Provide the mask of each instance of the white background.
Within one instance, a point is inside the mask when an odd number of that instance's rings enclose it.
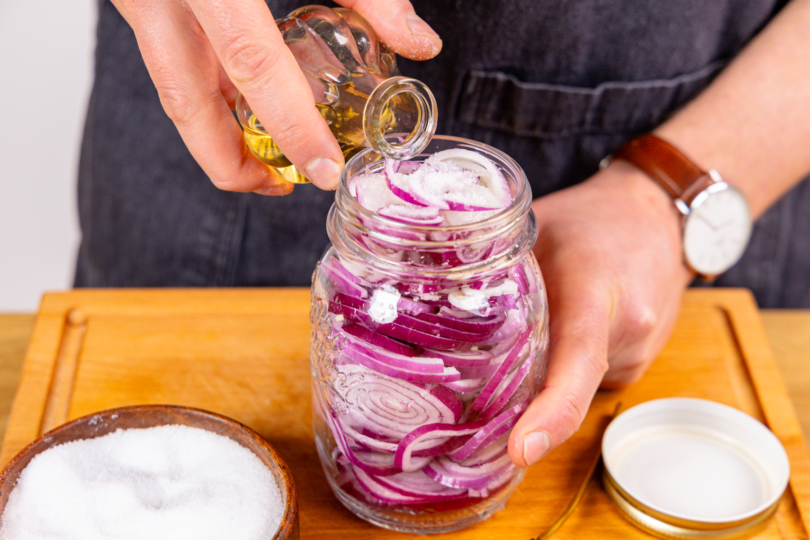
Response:
[[[81,134],[91,84],[97,0],[0,0],[0,191],[0,312],[36,312],[43,291],[70,289],[79,235],[76,201],[76,182]]]

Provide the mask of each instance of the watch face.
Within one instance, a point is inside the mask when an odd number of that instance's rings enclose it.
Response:
[[[696,196],[692,203],[690,212],[685,221],[684,228],[684,251],[687,263],[698,273],[707,276],[713,276],[722,273],[738,261],[742,255],[748,242],[751,230],[751,220],[749,207],[743,194],[737,189],[722,182],[714,184]]]

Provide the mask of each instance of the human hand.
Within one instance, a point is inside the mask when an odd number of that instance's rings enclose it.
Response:
[[[513,429],[509,442],[509,453],[514,463],[520,466],[531,465],[570,437],[580,426],[599,386],[620,387],[638,380],[666,343],[676,320],[684,290],[693,277],[682,261],[679,216],[669,196],[651,179],[627,162],[617,160],[582,184],[533,201],[533,209],[538,219],[539,235],[534,250],[546,282],[549,301],[550,329],[549,363],[545,386]]]
[[[344,158],[336,141],[316,107],[310,87],[283,39],[266,4],[261,0],[111,0],[134,30],[140,49],[165,111],[175,125],[192,155],[217,187],[230,191],[252,191],[266,195],[286,195],[294,187],[252,155],[243,140],[240,129],[231,112],[238,91],[244,95],[262,124],[283,152],[314,184],[323,189],[335,189]],[[441,48],[440,38],[417,16],[408,0],[337,0],[342,6],[356,10],[368,20],[383,41],[397,53],[408,58],[425,59],[435,56]]]

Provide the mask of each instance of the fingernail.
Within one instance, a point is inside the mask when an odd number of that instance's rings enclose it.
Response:
[[[524,439],[523,456],[527,465],[531,465],[540,460],[548,451],[550,447],[550,436],[545,432],[541,431],[527,434]]]
[[[414,34],[424,35],[436,39],[440,39],[437,33],[421,18],[415,13],[411,13],[406,16],[407,27]]]
[[[305,176],[313,183],[319,187],[326,190],[333,190],[337,185],[341,168],[336,162],[330,159],[321,157],[312,160],[304,167]]]
[[[269,196],[283,196],[288,194],[292,192],[292,183],[290,186],[286,186],[282,185],[263,188],[258,189],[253,192],[260,195]]]

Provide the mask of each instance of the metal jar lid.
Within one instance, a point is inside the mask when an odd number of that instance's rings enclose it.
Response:
[[[784,448],[772,432],[755,419],[731,407],[705,400],[682,398],[670,398],[651,401],[634,407],[619,415],[608,427],[602,441],[605,489],[620,512],[636,526],[660,538],[742,538],[750,536],[764,528],[775,511],[789,480],[789,462]]]

